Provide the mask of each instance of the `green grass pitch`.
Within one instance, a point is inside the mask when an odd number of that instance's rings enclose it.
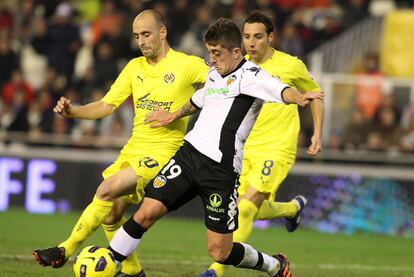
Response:
[[[377,235],[357,234],[351,236],[334,234],[325,234],[314,231],[300,229],[293,233],[288,233],[282,228],[271,228],[264,230],[254,230],[249,242],[258,249],[270,254],[282,251],[289,257],[295,277],[353,277],[357,276],[370,277],[414,277],[414,238],[389,237]],[[48,276],[65,277],[74,275],[72,271],[72,263],[70,260],[62,269],[42,268],[36,263],[31,255],[32,249],[52,246],[66,237],[70,231],[80,213],[41,215],[28,214],[22,210],[14,209],[0,213],[0,277],[33,276],[37,277]],[[138,248],[139,255],[148,277],[176,276],[181,277],[193,277],[205,270],[210,261],[206,249],[206,239],[203,221],[166,217],[157,223],[144,237]],[[267,276],[266,274],[248,270],[230,268],[227,272],[228,277]],[[98,230],[84,245],[107,245],[102,230]]]

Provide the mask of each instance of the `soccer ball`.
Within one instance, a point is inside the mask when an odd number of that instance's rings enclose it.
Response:
[[[113,277],[116,272],[116,265],[115,260],[113,255],[109,249],[97,246],[88,246],[83,249],[75,259],[74,262],[73,267],[76,277]]]

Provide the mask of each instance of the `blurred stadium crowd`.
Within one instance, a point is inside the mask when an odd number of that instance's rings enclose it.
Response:
[[[76,147],[119,147],[127,140],[132,124],[132,103],[124,104],[114,116],[98,121],[76,121],[57,116],[51,111],[58,97],[65,95],[75,103],[84,104],[101,98],[128,60],[140,54],[131,35],[131,21],[143,8],[154,8],[166,17],[170,45],[175,49],[201,56],[206,55],[201,39],[209,24],[221,16],[230,17],[240,26],[250,9],[261,9],[274,17],[277,30],[276,48],[306,60],[307,53],[362,20],[372,15],[374,0],[259,0],[255,1],[239,0],[212,0],[142,1],[138,0],[102,1],[96,0],[72,1],[30,0],[2,0],[0,5],[0,143],[4,146],[16,143]],[[392,93],[383,94],[380,88],[370,87],[369,100],[366,96],[367,89],[362,81],[357,87],[356,100],[357,107],[350,118],[348,127],[338,135],[333,134],[326,147],[341,149],[353,149],[414,151],[414,106],[398,106]],[[367,53],[359,76],[369,75],[379,79],[383,77],[378,65],[379,56],[375,53]],[[304,120],[301,143],[305,147],[310,139],[305,136],[311,124]],[[401,1],[391,1],[395,7],[414,7],[413,0]]]

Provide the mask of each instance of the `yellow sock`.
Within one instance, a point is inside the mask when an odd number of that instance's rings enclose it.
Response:
[[[134,252],[122,262],[121,272],[130,275],[134,275],[142,271],[142,267],[138,259],[137,253],[135,252]],[[106,237],[110,242],[116,232],[123,224],[127,220],[123,217],[119,222],[111,225],[103,224],[102,224]]]
[[[245,242],[248,238],[252,230],[255,216],[258,211],[258,209],[255,204],[246,199],[242,199],[238,204],[239,214],[238,218],[239,226],[237,230],[233,234],[233,241],[238,242]],[[214,263],[208,268],[215,270],[217,276],[220,277],[224,275],[224,271],[226,266],[218,263]]]
[[[239,213],[238,219],[239,225],[238,229],[233,233],[233,241],[238,242],[246,242],[253,228],[254,219],[258,211],[258,209],[255,204],[254,204],[250,201],[246,199],[242,199],[239,203],[238,205]]]
[[[222,277],[224,275],[224,271],[226,266],[222,264],[220,264],[216,262],[215,262],[210,265],[209,269],[213,269],[215,272],[217,276],[218,277]]]
[[[64,247],[65,251],[66,257],[70,257],[77,248],[102,224],[110,212],[113,204],[112,201],[105,201],[101,200],[94,196],[93,200],[86,208],[78,220],[71,233],[68,239],[60,244],[59,247]]]
[[[265,200],[260,207],[260,208],[256,216],[255,220],[265,220],[282,217],[291,217],[295,216],[298,210],[298,208],[295,202],[294,201],[286,202],[277,202],[273,201]]]

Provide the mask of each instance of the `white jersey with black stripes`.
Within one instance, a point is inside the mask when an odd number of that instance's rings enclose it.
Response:
[[[228,168],[233,168],[235,172],[240,173],[243,154],[243,147],[263,104],[263,100],[273,102],[284,103],[282,96],[282,91],[289,86],[280,82],[278,79],[274,78],[250,61],[243,60],[236,69],[225,75],[221,75],[213,68],[208,74],[206,83],[204,87],[196,92],[191,99],[192,104],[201,110],[200,114],[191,131],[186,135],[185,140],[192,144],[196,149],[206,156]]]

